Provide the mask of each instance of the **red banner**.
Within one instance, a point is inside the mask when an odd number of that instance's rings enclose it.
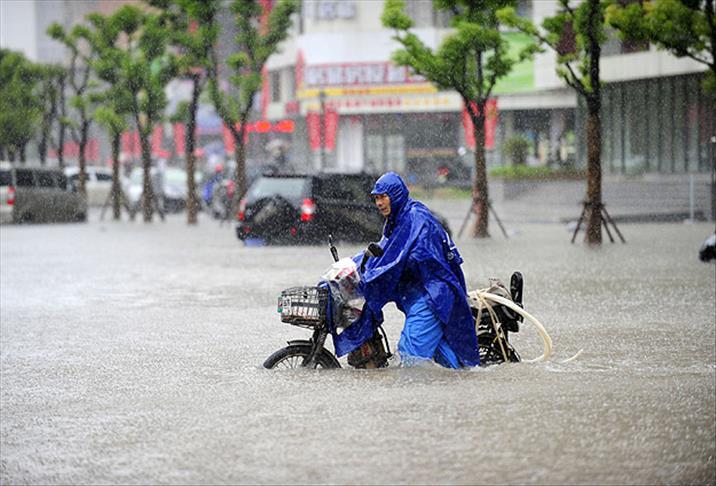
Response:
[[[332,109],[327,109],[324,116],[323,129],[321,127],[321,115],[316,112],[309,112],[306,116],[306,120],[309,137],[309,142],[311,149],[315,151],[321,149],[321,141],[323,138],[323,146],[326,150],[331,151],[335,148],[335,143],[338,124],[338,114],[336,110]]]
[[[494,149],[495,136],[498,119],[497,99],[492,98],[487,100],[485,107],[486,116],[485,121],[485,149]],[[465,136],[466,146],[474,151],[476,143],[474,133],[474,126],[466,107],[463,110],[463,124],[465,132]],[[473,109],[477,112],[477,106],[472,102]]]
[[[85,146],[85,160],[95,162],[99,161],[99,141],[95,138],[89,138]],[[63,157],[68,157],[79,158],[79,144],[73,141],[68,141],[63,144]],[[58,154],[54,148],[47,151],[49,157],[56,158]]]
[[[128,131],[123,133],[121,137],[122,151],[124,153],[131,156],[141,156],[141,148],[139,140],[139,135],[138,131],[134,130],[135,131]]]
[[[174,139],[175,147],[175,151],[177,155],[185,155],[185,134],[186,132],[184,123],[175,123],[173,126]]]
[[[161,124],[155,126],[152,133],[151,142],[151,153],[156,155],[162,150],[161,145],[162,147],[163,133],[163,128]]]

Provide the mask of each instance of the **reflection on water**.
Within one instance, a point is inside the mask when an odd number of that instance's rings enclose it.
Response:
[[[4,483],[339,483],[362,484],[407,483],[712,483],[716,466],[715,409],[716,348],[714,331],[716,268],[697,261],[696,252],[710,225],[635,225],[624,228],[630,243],[593,250],[569,243],[569,234],[559,225],[526,225],[511,240],[459,241],[470,287],[485,287],[490,276],[507,280],[514,269],[525,274],[525,307],[543,323],[554,341],[555,357],[549,362],[453,372],[436,367],[278,372],[261,369],[260,362],[290,339],[307,339],[310,333],[279,322],[275,298],[283,287],[313,283],[331,262],[327,248],[243,248],[228,230],[205,221],[198,232],[170,220],[166,225],[38,226],[1,229],[0,353],[0,481]],[[527,325],[512,340],[524,358],[539,356],[543,347],[536,332]],[[386,310],[387,329],[393,349],[400,333],[400,313],[392,306]],[[344,256],[360,247],[338,247]],[[576,361],[561,362],[583,349]]]

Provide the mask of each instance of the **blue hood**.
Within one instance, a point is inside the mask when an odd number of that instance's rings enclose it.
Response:
[[[387,172],[376,181],[374,188],[371,192],[371,195],[387,194],[390,198],[391,212],[387,219],[384,231],[385,236],[390,235],[409,199],[409,190],[400,176],[394,172]]]

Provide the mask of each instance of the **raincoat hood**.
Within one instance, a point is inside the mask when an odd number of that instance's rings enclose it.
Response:
[[[409,189],[399,175],[394,172],[387,172],[377,180],[373,189],[370,195],[377,195],[384,194],[389,195],[391,207],[391,212],[387,219],[386,229],[392,228],[395,224],[406,204],[409,200]]]

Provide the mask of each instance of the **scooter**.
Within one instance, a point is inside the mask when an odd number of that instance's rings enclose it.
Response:
[[[357,293],[357,283],[369,258],[382,256],[383,249],[375,243],[371,243],[365,251],[361,263],[357,266],[349,259],[339,260],[338,252],[329,235],[329,248],[334,260],[333,272],[325,275],[326,279],[316,286],[291,287],[282,291],[278,299],[277,309],[282,322],[312,330],[312,337],[307,340],[292,340],[268,357],[262,365],[266,368],[340,368],[341,364],[334,353],[324,346],[330,332],[347,328],[360,314],[364,301]],[[496,279],[488,289],[469,292],[467,296],[476,325],[481,367],[508,362],[519,362],[523,360],[509,341],[509,334],[519,332],[520,325],[526,318],[536,325],[545,345],[544,354],[533,361],[547,359],[551,353],[552,347],[551,340],[537,320],[522,308],[523,278],[521,272],[514,272],[511,277],[509,290]],[[387,367],[392,354],[386,334],[381,324],[377,324],[373,335],[367,342],[348,354],[348,364],[354,368],[367,369]],[[349,263],[339,265],[343,260]]]

